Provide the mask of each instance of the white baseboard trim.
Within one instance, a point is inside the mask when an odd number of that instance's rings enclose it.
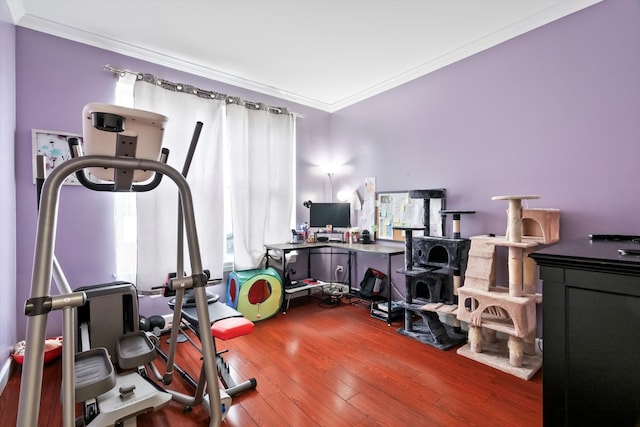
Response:
[[[12,371],[13,363],[12,359],[10,357],[5,360],[0,371],[0,395],[3,393],[6,386],[10,377]]]

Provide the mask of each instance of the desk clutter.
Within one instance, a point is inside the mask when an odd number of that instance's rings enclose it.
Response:
[[[359,227],[341,226],[337,227],[332,224],[328,224],[320,226],[316,226],[317,231],[312,232],[309,223],[302,223],[299,230],[292,229],[292,239],[290,243],[294,244],[303,243],[325,243],[329,242],[338,243],[356,243],[369,244],[374,242],[372,233],[366,229],[361,231]],[[320,205],[330,206],[335,205],[343,205],[343,203],[324,203]]]
[[[348,294],[348,285],[340,283],[325,282],[314,278],[308,278],[291,282],[283,289],[285,294],[282,309],[284,315],[289,309],[291,299],[295,298],[304,292],[307,296],[318,295],[323,299],[323,303],[327,306],[337,306],[342,298]]]

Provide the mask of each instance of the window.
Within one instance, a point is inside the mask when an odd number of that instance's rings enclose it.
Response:
[[[185,85],[170,83],[145,73],[142,82],[136,82],[136,74],[126,73],[126,77],[121,78],[116,87],[116,103],[120,105],[164,112],[174,123],[165,136],[164,145],[173,150],[169,162],[180,170],[180,158],[186,154],[186,146],[180,143],[181,136],[177,136],[189,121],[198,119],[210,123],[203,132],[189,178],[197,213],[202,218],[210,217],[198,227],[202,260],[217,278],[223,270],[255,268],[262,259],[264,242],[289,241],[291,228],[295,227],[295,118],[285,109],[277,109],[226,96],[202,96],[202,91]],[[167,193],[163,183],[159,189],[160,193],[151,197],[133,194],[118,194],[115,199],[116,278],[135,282],[139,286],[148,290],[159,282],[158,264],[167,263],[170,256],[164,249],[171,239],[169,235],[157,234],[158,226],[165,230],[174,220],[158,210]],[[240,164],[255,165],[264,163],[266,156],[270,165],[277,165],[268,170],[268,179],[255,180],[253,175],[243,176],[250,168],[241,169],[231,166]],[[145,216],[149,221],[140,222],[140,215]],[[255,195],[242,198],[243,193]],[[232,212],[232,203],[236,205],[236,211]],[[203,239],[202,226],[206,230]],[[208,145],[201,141],[212,141]]]
[[[116,272],[115,277],[119,280],[137,283],[137,226],[136,193],[114,193],[114,222],[116,261]],[[224,239],[221,243],[224,249],[224,271],[231,271],[233,267],[233,236],[230,206],[230,191],[228,175],[230,168],[225,168],[224,172]],[[116,85],[116,91],[115,104],[134,109],[133,87],[137,77],[132,74],[128,74],[120,78]],[[224,140],[225,152],[225,157],[228,157],[227,144]],[[226,160],[224,164],[229,164]]]

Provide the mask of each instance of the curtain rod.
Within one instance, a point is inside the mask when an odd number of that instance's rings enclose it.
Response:
[[[297,117],[304,118],[303,114],[291,111],[285,107],[278,107],[269,105],[259,102],[249,101],[233,96],[208,90],[201,89],[187,84],[177,83],[166,80],[147,73],[141,73],[116,67],[107,64],[103,66],[103,70],[111,72],[116,75],[123,77],[128,74],[135,75],[137,80],[142,80],[156,84],[167,89],[189,93],[205,98],[206,97],[213,99],[223,99],[229,104],[236,104],[258,110],[261,109],[277,114],[288,114]]]

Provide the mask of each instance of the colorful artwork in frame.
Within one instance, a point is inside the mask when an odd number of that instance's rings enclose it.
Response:
[[[70,138],[77,138],[82,146],[83,140],[82,135],[71,133],[36,129],[32,129],[32,136],[33,170],[33,178],[34,184],[36,177],[36,159],[38,155],[43,155],[45,158],[46,169],[45,176],[49,176],[52,171],[61,164],[71,158],[68,142]],[[74,173],[65,179],[64,184],[80,185]]]

